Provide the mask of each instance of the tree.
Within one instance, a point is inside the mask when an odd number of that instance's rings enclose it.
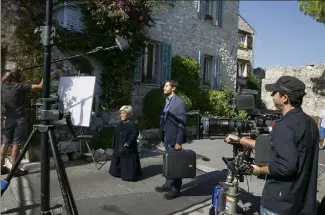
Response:
[[[313,17],[317,21],[323,23],[325,23],[325,0],[300,0],[299,9],[306,15]]]

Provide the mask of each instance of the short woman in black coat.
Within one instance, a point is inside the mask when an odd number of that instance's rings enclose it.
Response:
[[[132,106],[122,106],[120,109],[121,122],[120,123],[115,130],[113,140],[113,154],[109,171],[110,174],[115,177],[119,177],[123,180],[128,181],[137,181],[142,174],[140,160],[138,152],[137,140],[138,134],[138,130],[137,126],[134,121],[131,120],[132,114]]]

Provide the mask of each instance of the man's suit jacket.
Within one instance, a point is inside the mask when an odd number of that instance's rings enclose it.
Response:
[[[169,103],[169,108],[166,116],[165,118],[164,113],[163,113],[160,120],[161,136],[161,140],[162,142],[166,142],[173,145],[177,143],[177,144],[181,144],[185,142],[186,136],[186,115],[185,104],[183,100],[179,97],[175,95],[172,99],[170,105]]]

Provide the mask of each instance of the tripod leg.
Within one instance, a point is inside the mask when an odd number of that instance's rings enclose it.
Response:
[[[10,182],[14,175],[26,152],[27,152],[29,145],[30,142],[35,133],[36,133],[37,129],[34,128],[28,138],[24,146],[15,163],[14,163],[10,172],[5,179],[1,181],[1,197],[4,192],[5,192],[8,187]]]
[[[78,215],[78,213],[74,198],[71,189],[65,169],[62,158],[57,148],[56,143],[54,131],[51,129],[48,131],[50,146],[51,147],[54,160],[56,167],[57,172],[59,181],[61,188],[62,194],[64,199],[68,214],[74,215]]]
[[[85,140],[85,143],[91,156],[93,161],[96,166],[97,169],[99,170],[97,163],[93,155],[93,152],[91,150],[87,140]]]

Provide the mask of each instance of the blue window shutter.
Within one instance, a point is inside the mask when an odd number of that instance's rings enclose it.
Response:
[[[134,74],[134,82],[137,83],[141,83],[142,79],[143,65],[143,61],[142,63],[143,57],[143,55],[142,55],[138,58],[138,62],[135,69]]]
[[[222,25],[223,9],[223,0],[217,0],[216,3],[216,13],[214,17],[214,24],[217,25],[221,27]]]
[[[222,61],[221,57],[217,55],[217,56],[213,57],[215,58],[215,74],[214,87],[216,90],[220,90],[221,84],[221,79],[222,65]]]
[[[169,5],[174,6],[175,4],[175,0],[165,0]]]
[[[162,66],[161,71],[160,84],[162,84],[166,81],[171,79],[171,67],[172,55],[171,44],[167,43],[168,42],[163,42],[162,45]]]
[[[204,53],[200,51],[199,52],[198,61],[200,66],[201,76],[200,84],[202,87],[203,83],[204,67]]]
[[[205,0],[198,0],[198,18],[203,20],[205,17]]]

